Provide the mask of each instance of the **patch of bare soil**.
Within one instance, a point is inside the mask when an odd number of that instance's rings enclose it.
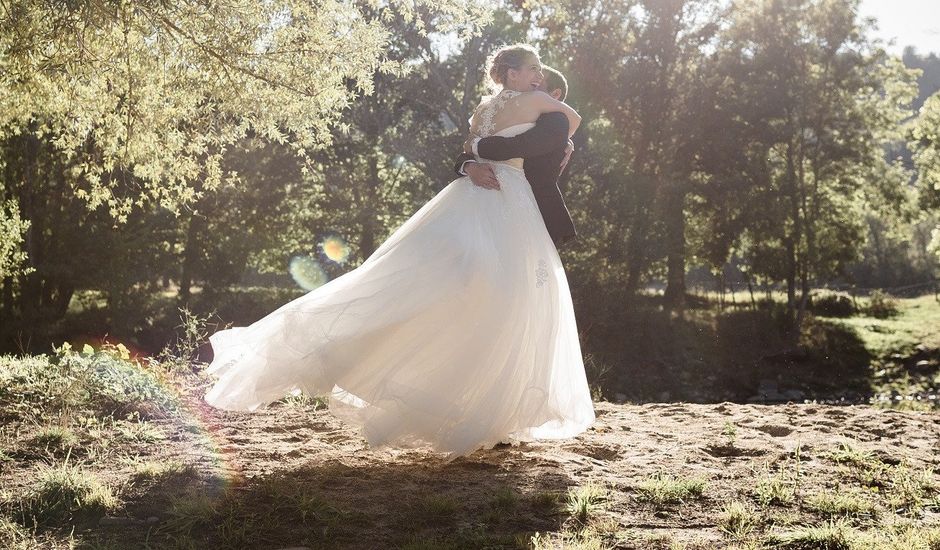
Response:
[[[758,466],[779,471],[799,461],[802,495],[831,490],[847,484],[845,466],[828,455],[845,441],[889,464],[903,464],[940,473],[940,413],[883,410],[867,406],[654,403],[641,405],[594,403],[598,419],[588,431],[572,439],[531,443],[478,451],[449,463],[431,449],[370,449],[362,437],[322,408],[280,404],[250,414],[218,411],[201,402],[197,388],[186,399],[198,421],[184,428],[167,420],[163,429],[174,432],[170,439],[147,450],[150,460],[183,462],[194,466],[198,479],[172,485],[126,487],[124,514],[139,518],[156,517],[165,522],[172,491],[229,489],[246,507],[266,510],[261,518],[253,516],[257,528],[268,533],[258,547],[391,548],[402,546],[412,536],[434,537],[456,533],[485,532],[491,541],[501,540],[508,546],[533,534],[563,530],[572,519],[563,507],[546,510],[538,506],[539,494],[554,493],[563,499],[568,489],[594,480],[612,489],[601,514],[609,519],[607,530],[616,533],[616,548],[650,548],[641,537],[668,533],[674,540],[693,542],[716,549],[729,544],[717,523],[721,505],[734,499],[752,500]],[[703,498],[663,507],[644,501],[636,487],[656,472],[708,480]],[[321,504],[302,520],[270,517],[282,513],[276,492],[292,487],[305,489]],[[507,488],[519,496],[519,503],[503,514],[493,498]],[[212,545],[214,525],[195,527],[193,536]],[[925,525],[940,525],[936,510],[928,509],[915,519]],[[789,521],[812,520],[811,512],[794,505]],[[449,499],[454,506],[434,506],[435,498]],[[138,527],[128,540],[145,535]],[[159,526],[149,536],[159,535]]]

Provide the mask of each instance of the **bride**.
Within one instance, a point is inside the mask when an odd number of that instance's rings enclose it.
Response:
[[[403,224],[357,268],[284,305],[253,324],[215,332],[209,339],[215,356],[207,371],[220,377],[204,398],[211,405],[220,409],[253,411],[294,392],[329,396],[330,412],[361,431],[371,448],[428,446],[446,454],[446,462],[503,441],[568,438],[587,430],[595,418],[581,354],[574,312],[566,275],[518,158],[501,162],[478,160],[492,163],[500,189],[477,187],[465,176],[450,183]],[[503,47],[491,57],[489,75],[501,90],[483,101],[471,117],[471,132],[479,137],[517,135],[529,129],[543,112],[560,111],[569,118],[569,138],[581,121],[574,109],[536,89],[542,77],[538,54],[528,45]]]

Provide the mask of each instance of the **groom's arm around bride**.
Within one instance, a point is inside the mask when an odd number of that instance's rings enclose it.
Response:
[[[544,222],[550,235],[557,247],[578,236],[557,182],[568,155],[568,119],[563,113],[552,112],[540,115],[534,127],[523,133],[512,137],[491,136],[480,139],[474,146],[479,157],[494,160],[505,160],[513,158],[525,158],[524,168],[526,177],[530,184]],[[475,184],[492,189],[498,189],[499,185],[491,166],[483,163],[475,163],[475,155],[464,153],[459,156],[454,168],[457,175],[469,175]]]

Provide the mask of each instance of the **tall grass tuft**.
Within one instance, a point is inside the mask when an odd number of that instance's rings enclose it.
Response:
[[[799,528],[793,531],[771,535],[764,541],[773,548],[793,549],[854,550],[858,534],[852,527],[847,518],[841,517],[819,525]]]
[[[67,464],[67,460],[63,464],[44,467],[39,471],[34,487],[21,501],[21,518],[24,524],[51,524],[66,521],[81,521],[96,518],[116,508],[119,503],[112,490],[92,473]]]
[[[582,525],[586,524],[589,518],[596,514],[601,509],[601,504],[607,500],[609,492],[603,485],[593,481],[586,482],[586,484],[569,491],[567,498],[567,510],[576,521]]]
[[[78,446],[80,441],[78,436],[71,430],[67,427],[55,425],[40,427],[30,440],[31,445],[42,448],[47,451],[55,455],[64,454],[74,447]]]
[[[850,493],[833,493],[828,492],[812,495],[807,501],[807,505],[809,509],[826,515],[831,517],[838,516],[874,516],[877,512],[875,506],[862,495],[854,492]]]
[[[707,484],[706,480],[700,477],[684,478],[661,472],[649,476],[637,488],[640,494],[639,498],[650,502],[658,506],[682,502],[695,498],[700,498],[703,494]]]
[[[721,510],[718,522],[720,530],[736,540],[740,540],[745,538],[753,532],[759,523],[759,517],[750,505],[744,502],[735,500],[724,505]]]
[[[765,474],[758,478],[754,488],[753,493],[758,502],[763,506],[774,505],[787,505],[793,502],[795,494],[795,489],[783,473],[777,474],[771,474],[768,470]]]

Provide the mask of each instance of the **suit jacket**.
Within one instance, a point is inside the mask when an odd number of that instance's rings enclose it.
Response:
[[[533,128],[521,134],[511,137],[493,136],[482,138],[477,145],[478,157],[493,160],[506,160],[514,158],[523,158],[525,175],[531,186],[545,225],[553,241],[557,248],[576,237],[577,233],[561,192],[557,184],[561,172],[560,165],[564,157],[568,138],[569,123],[566,116],[559,112],[550,112],[540,116]],[[464,153],[459,157],[454,171],[460,176],[460,169],[464,162],[476,159],[473,155]]]

